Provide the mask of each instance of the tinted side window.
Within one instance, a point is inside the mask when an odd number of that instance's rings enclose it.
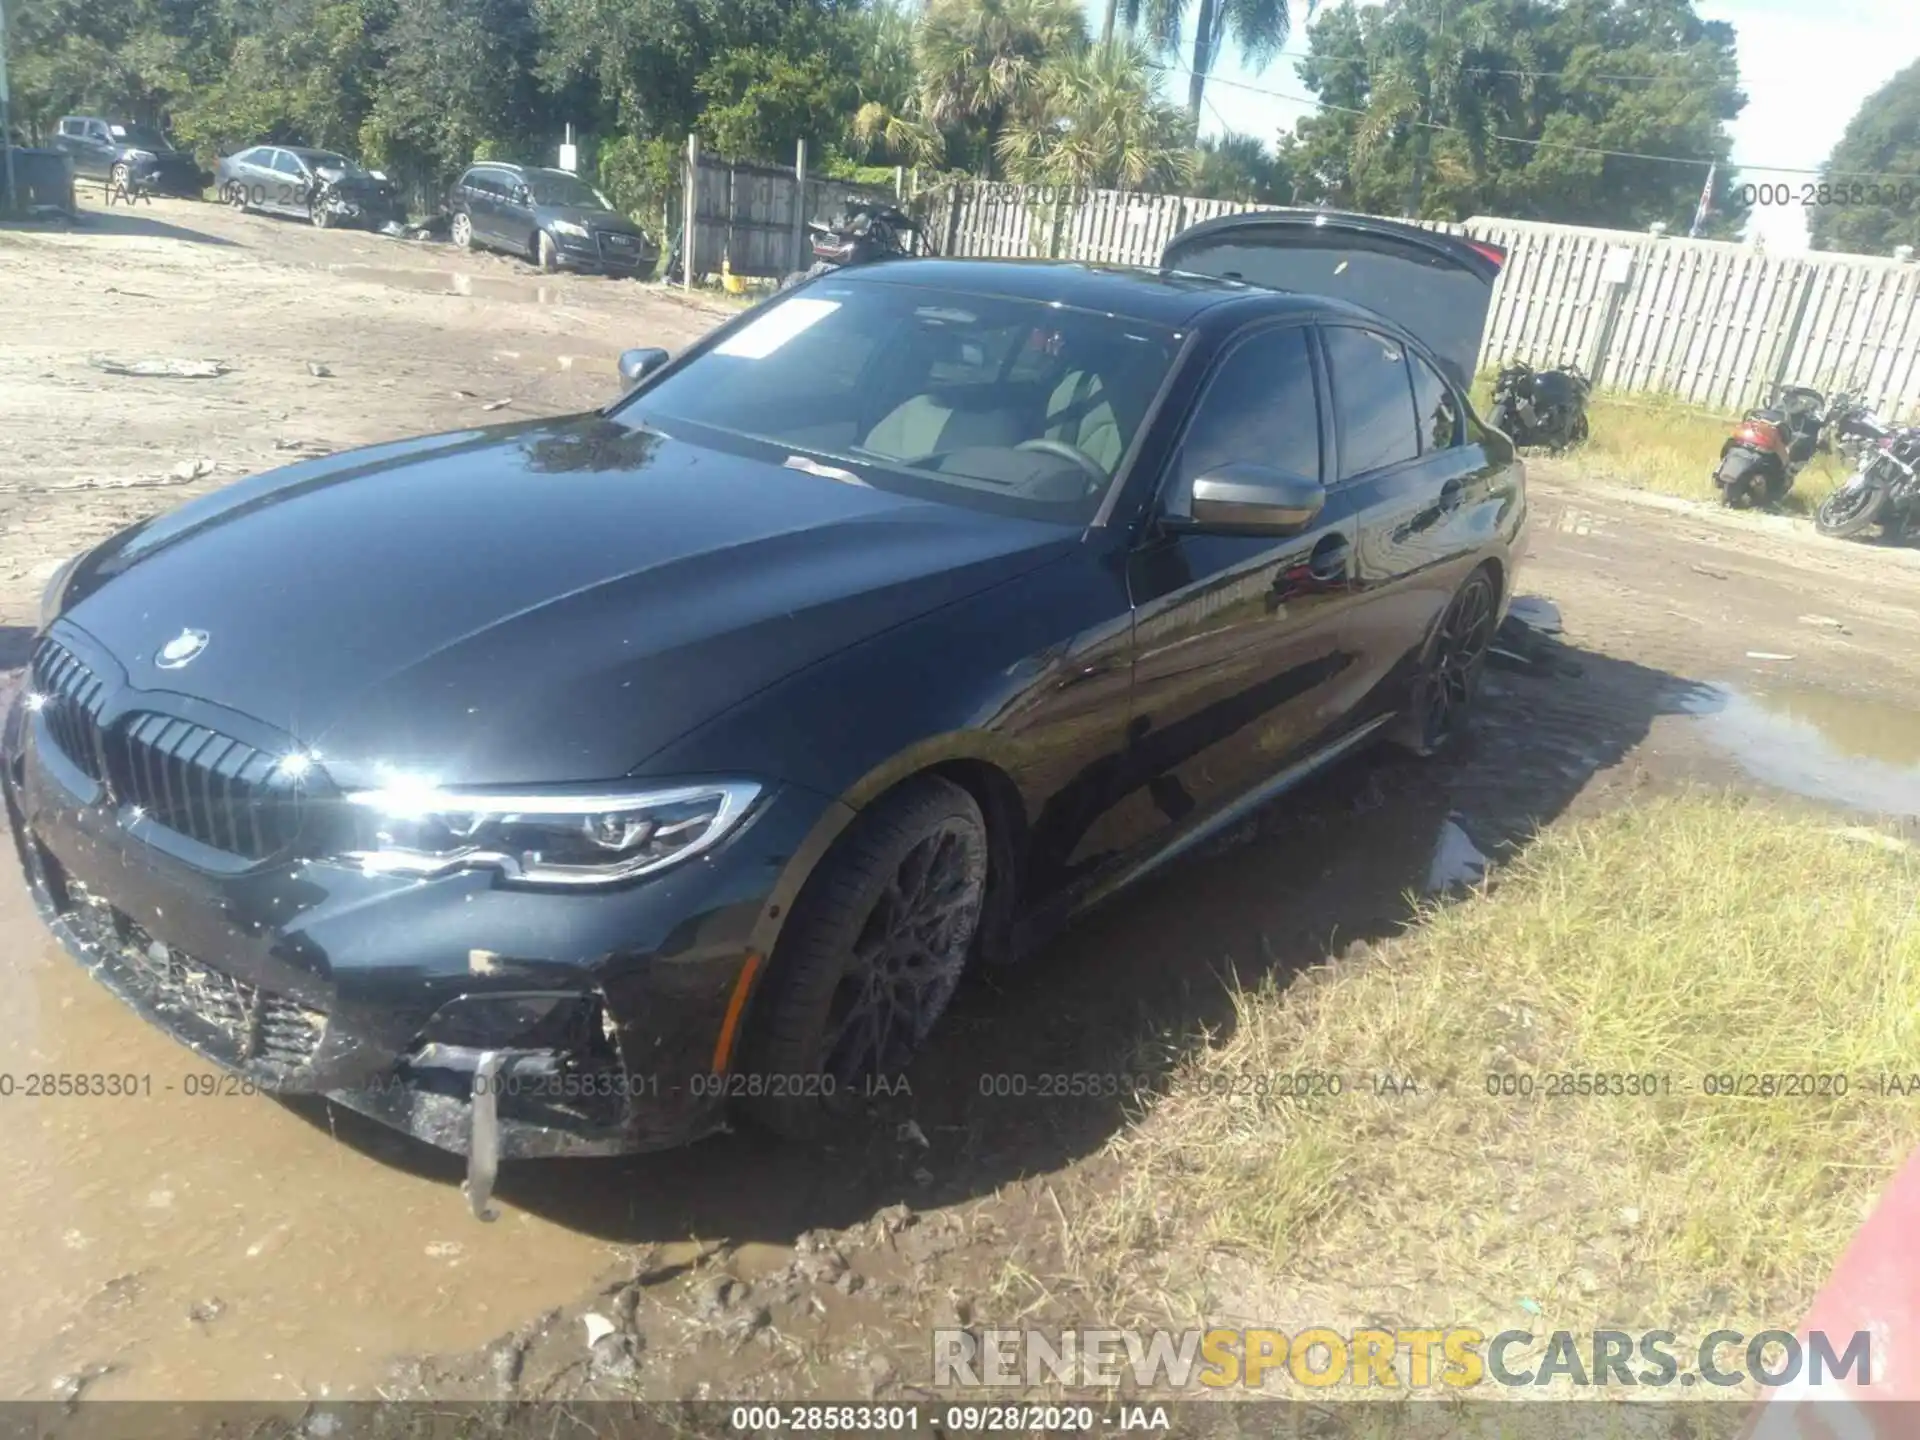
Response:
[[[1184,486],[1210,469],[1233,462],[1253,462],[1317,480],[1322,477],[1319,412],[1305,326],[1292,326],[1259,332],[1230,351],[1209,381],[1183,441],[1177,463],[1176,484]]]
[[[296,177],[302,173],[300,164],[295,157],[284,151],[275,151],[273,161],[273,167],[277,172]]]
[[[62,119],[59,124],[60,134],[70,137],[80,135],[83,131],[82,122],[72,119]]]
[[[1453,395],[1437,372],[1418,356],[1410,354],[1417,418],[1419,422],[1423,453],[1450,448],[1457,443],[1460,433],[1460,414]]]
[[[1420,451],[1407,358],[1400,344],[1373,332],[1338,325],[1323,330],[1329,360],[1335,410],[1340,429],[1342,479],[1417,458]]]

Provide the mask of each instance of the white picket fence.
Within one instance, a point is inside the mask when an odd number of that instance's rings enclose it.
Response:
[[[1502,246],[1508,251],[1481,345],[1481,367],[1521,357],[1537,365],[1577,362],[1602,389],[1666,394],[1713,410],[1732,412],[1759,402],[1779,383],[1853,392],[1891,418],[1920,417],[1920,266],[1895,260],[1846,255],[1774,256],[1745,245],[1477,216],[1465,224],[1419,223]],[[1200,220],[1269,207],[1146,192],[1036,188],[981,182],[933,190],[922,197],[928,236],[942,253],[958,256],[1065,259],[1093,263],[1155,265],[1171,237]]]

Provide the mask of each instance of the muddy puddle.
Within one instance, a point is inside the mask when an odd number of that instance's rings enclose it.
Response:
[[[1895,704],[1832,692],[1785,688],[1762,690],[1715,684],[1704,688],[1685,705],[1704,725],[1707,738],[1759,782],[1813,799],[1889,815],[1920,815],[1920,712]]]
[[[47,1398],[59,1377],[86,1374],[89,1398],[271,1399],[368,1394],[400,1352],[477,1345],[543,1308],[577,1296],[617,1258],[610,1244],[508,1205],[491,1227],[472,1220],[451,1184],[372,1158],[330,1137],[324,1116],[308,1119],[267,1098],[224,1093],[211,1071],[127,1010],[46,939],[19,883],[0,884],[0,932],[9,940],[0,979],[0,1270],[8,1303],[0,1315],[0,1398]],[[32,1074],[120,1074],[134,1095],[29,1099]]]
[[[332,265],[328,269],[342,278],[424,293],[552,305],[562,304],[568,296],[559,285],[528,283],[518,278],[505,276],[477,276],[462,272],[352,265]]]

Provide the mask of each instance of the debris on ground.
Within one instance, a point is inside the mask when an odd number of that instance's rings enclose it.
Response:
[[[170,478],[176,481],[189,482],[212,473],[215,464],[210,460],[201,458],[177,463],[169,472]]]
[[[1791,661],[1796,658],[1791,654],[1761,651],[1747,651],[1746,658],[1754,660],[1774,662],[1782,662]]]
[[[512,398],[507,398],[484,403],[481,408],[486,411],[497,411],[512,403]]]
[[[122,361],[96,356],[89,359],[90,366],[105,373],[126,376],[157,378],[217,378],[230,373],[230,367],[216,360],[164,359],[143,359],[131,361]]]
[[[329,378],[334,374],[329,367],[319,362],[309,360],[306,369],[314,378]]]
[[[1431,859],[1425,888],[1429,894],[1443,892],[1459,886],[1471,886],[1484,878],[1488,863],[1487,859],[1457,822],[1457,817],[1450,816],[1440,825]]]

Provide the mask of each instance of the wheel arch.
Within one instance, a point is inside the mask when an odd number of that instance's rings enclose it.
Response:
[[[917,746],[870,771],[841,797],[828,805],[781,872],[753,928],[749,950],[759,958],[746,995],[743,1018],[748,1028],[778,951],[780,936],[808,885],[822,872],[843,836],[871,807],[927,776],[942,779],[965,790],[980,808],[986,826],[989,849],[989,875],[979,940],[979,958],[992,965],[1010,958],[1029,833],[1029,818],[1019,789],[992,736],[974,733],[943,737]]]

